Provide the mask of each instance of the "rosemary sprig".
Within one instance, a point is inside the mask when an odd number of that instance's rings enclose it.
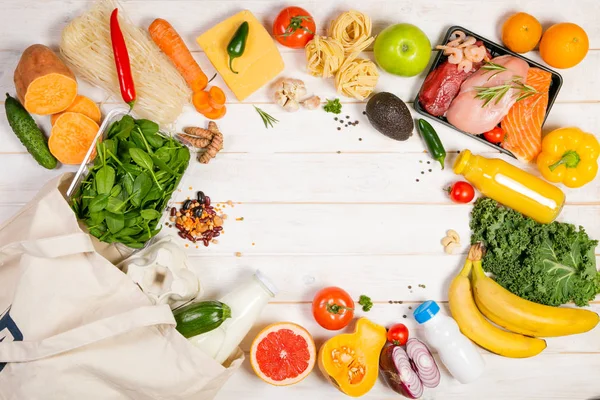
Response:
[[[512,80],[504,84],[490,87],[480,86],[474,87],[475,91],[477,92],[475,98],[484,100],[482,108],[487,106],[492,100],[496,105],[511,89],[515,89],[519,94],[516,101],[520,101],[533,95],[538,93],[536,89],[523,83],[520,77],[514,77]]]
[[[488,72],[495,71],[492,75],[488,77],[488,81],[498,74],[502,72],[507,71],[507,68],[501,65],[494,63],[490,61],[488,61],[484,63],[484,65],[480,68]]]
[[[279,121],[255,105],[254,107],[258,113],[261,117],[265,126],[265,128],[273,127],[273,124],[279,122]]]

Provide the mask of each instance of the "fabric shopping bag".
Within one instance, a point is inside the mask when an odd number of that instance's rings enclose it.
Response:
[[[243,359],[241,352],[235,355],[227,369],[196,348],[174,329],[175,321],[168,305],[155,306],[129,278],[96,251],[90,236],[80,230],[77,220],[58,187],[71,177],[64,175],[47,184],[35,198],[0,228],[0,399],[22,400],[77,399],[95,400],[126,399],[212,399],[231,374],[239,367]]]

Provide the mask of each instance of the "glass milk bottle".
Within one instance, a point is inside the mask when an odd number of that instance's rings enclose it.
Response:
[[[228,293],[219,300],[231,307],[231,318],[226,319],[221,326],[212,331],[189,338],[190,342],[220,363],[224,362],[238,346],[257,320],[261,312],[271,298],[276,295],[277,289],[274,284],[259,271],[256,271],[252,278],[240,286]]]
[[[480,377],[484,369],[484,362],[482,357],[473,343],[465,336],[461,333],[457,324],[451,317],[439,313],[440,309],[439,305],[434,301],[429,300],[421,304],[413,313],[416,320],[423,327],[427,343],[437,351],[442,362],[453,376],[461,383],[469,383]]]

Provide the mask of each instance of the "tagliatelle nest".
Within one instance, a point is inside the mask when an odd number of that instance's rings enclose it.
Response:
[[[344,50],[342,44],[338,41],[334,39],[315,35],[313,39],[306,45],[305,50],[308,72],[314,76],[327,78],[334,75],[341,65],[344,59]]]
[[[355,10],[350,10],[339,15],[335,20],[331,21],[328,32],[329,36],[339,41],[343,47],[346,55],[360,52],[366,49],[375,39],[371,37],[372,25],[371,20],[367,15]]]
[[[373,91],[378,81],[379,75],[378,69],[374,63],[368,59],[349,57],[342,65],[339,69],[335,77],[335,85],[337,92],[346,96],[355,98],[361,101],[366,99]]]

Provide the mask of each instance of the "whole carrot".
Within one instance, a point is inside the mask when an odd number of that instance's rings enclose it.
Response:
[[[205,89],[208,83],[207,77],[194,59],[181,37],[168,21],[159,18],[154,20],[148,29],[151,38],[156,43],[163,53],[165,53],[186,81],[193,92],[199,92]]]

